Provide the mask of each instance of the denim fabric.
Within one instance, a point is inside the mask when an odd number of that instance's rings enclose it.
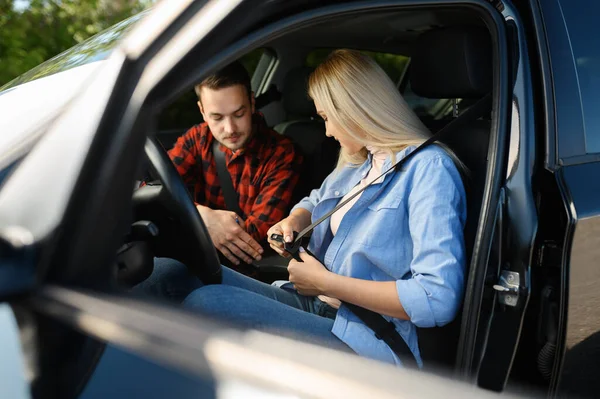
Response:
[[[134,291],[183,304],[186,308],[225,319],[247,328],[252,328],[317,344],[348,352],[352,352],[347,346],[331,333],[335,316],[336,310],[315,297],[307,297],[299,294],[289,285],[285,285],[281,288],[266,284],[243,275],[224,266],[222,284],[204,286],[198,278],[190,274],[186,266],[179,262],[168,258],[156,258],[153,273],[147,280],[135,287]]]
[[[390,318],[421,365],[416,327],[443,326],[455,317],[463,297],[465,256],[463,230],[466,217],[466,199],[461,177],[452,160],[442,148],[433,145],[418,154],[405,164],[400,172],[389,172],[382,181],[367,188],[341,221],[335,237],[331,233],[328,220],[316,227],[308,247],[322,263],[334,273],[360,279],[376,281],[395,281],[398,298],[411,321]],[[181,265],[174,261],[159,260],[154,273],[140,288],[155,295],[167,297],[190,308],[224,317],[246,326],[288,335],[295,333],[329,346],[344,349],[350,348],[359,355],[398,365],[403,364],[389,347],[343,305],[335,314],[335,320],[318,315],[327,313],[327,307],[318,299],[264,284],[224,268],[222,285],[207,286],[196,291],[202,284]],[[329,211],[370,171],[371,157],[364,164],[335,171],[327,177],[320,189],[314,190],[296,206],[311,211],[313,222]],[[410,147],[395,155],[399,160],[416,147]],[[391,159],[387,159],[382,170],[391,168]]]
[[[315,228],[308,247],[322,263],[334,273],[359,279],[379,281],[395,281],[398,298],[411,321],[391,319],[421,366],[416,327],[432,327],[447,324],[455,317],[463,297],[465,256],[463,230],[466,217],[466,197],[460,174],[451,158],[440,146],[432,145],[416,155],[403,166],[400,172],[391,171],[382,182],[371,185],[361,195],[359,199],[344,216],[334,238],[327,220]],[[314,222],[332,209],[370,171],[371,156],[359,167],[346,167],[329,175],[319,190],[315,190],[293,208],[303,208],[311,212]],[[377,339],[372,331],[343,305],[337,313],[332,332],[359,355],[401,365],[401,361],[384,342]],[[397,161],[416,148],[411,146],[395,155]],[[391,159],[387,158],[382,170],[391,168]]]

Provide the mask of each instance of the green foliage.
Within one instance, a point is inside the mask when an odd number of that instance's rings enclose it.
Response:
[[[364,51],[362,52],[372,57],[382,68],[390,77],[394,83],[398,83],[403,74],[405,69],[408,65],[409,57],[401,55],[392,54],[384,53],[377,53]]]
[[[0,86],[50,58],[82,42],[118,22],[143,10],[153,3],[153,0],[32,0],[28,1],[0,0]],[[40,75],[50,73],[51,71],[40,71]],[[80,48],[81,54],[85,55],[85,48]],[[102,41],[108,46],[110,41]],[[54,65],[56,69],[62,65]]]
[[[245,67],[252,79],[253,74],[257,67],[261,57],[264,51],[263,49],[256,49],[256,50],[249,52],[239,59],[240,63]]]

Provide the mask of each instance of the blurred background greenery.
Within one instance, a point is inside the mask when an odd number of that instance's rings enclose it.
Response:
[[[154,4],[155,0],[0,0],[0,86],[45,61],[132,15],[136,14]]]

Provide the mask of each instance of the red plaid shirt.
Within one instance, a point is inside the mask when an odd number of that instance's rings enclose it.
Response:
[[[245,147],[235,153],[222,145],[218,146],[225,154],[226,164],[239,199],[239,207],[245,215],[239,215],[245,219],[245,229],[257,242],[264,242],[269,228],[287,216],[294,188],[298,182],[302,157],[295,150],[291,140],[268,128],[261,114],[253,114],[253,133]],[[168,153],[185,183],[193,188],[193,196],[196,203],[214,209],[226,209],[224,197],[217,176],[216,166],[212,151],[213,136],[205,122],[193,127],[178,139],[174,146]]]

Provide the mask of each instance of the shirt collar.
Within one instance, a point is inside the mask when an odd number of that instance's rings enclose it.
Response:
[[[352,189],[363,178],[367,175],[372,165],[372,155],[369,151],[367,154],[367,160],[361,165],[356,168],[356,172],[352,174],[351,178],[344,181],[340,181],[340,187],[343,188],[343,192],[345,193]],[[413,151],[417,147],[413,146],[409,146],[395,153],[396,163]],[[387,157],[383,163],[382,172],[387,170],[393,166],[391,157]],[[385,177],[383,181],[374,183],[374,185],[385,183],[386,179],[392,172],[390,171]]]
[[[402,159],[415,150],[417,147],[413,145],[410,145],[399,151],[395,153],[395,163],[397,163]],[[384,162],[382,168],[382,172],[387,170],[392,167],[392,157],[387,157]],[[367,165],[369,169],[372,163],[372,159],[373,155],[369,151],[367,154],[368,159],[363,166]]]

